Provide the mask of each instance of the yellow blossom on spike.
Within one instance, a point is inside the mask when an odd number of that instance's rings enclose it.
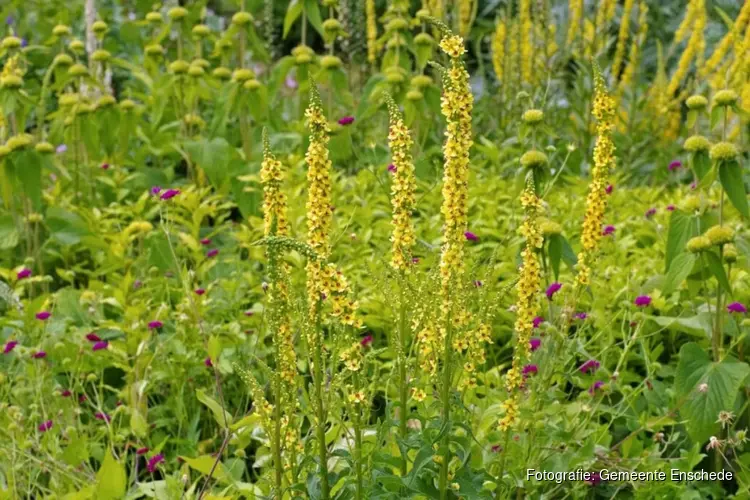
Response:
[[[637,36],[632,40],[628,58],[628,62],[621,76],[617,91],[618,96],[623,94],[624,90],[632,84],[640,56],[639,51],[641,46],[645,43],[648,31],[647,14],[648,16],[648,7],[645,0],[639,1],[639,19],[638,21],[639,27]]]
[[[580,22],[582,19],[584,2],[583,0],[569,0],[568,12],[569,16],[568,21],[568,30],[566,40],[567,46],[572,47],[577,38],[580,27],[581,29]]]
[[[477,0],[458,0],[458,6],[459,34],[464,37],[468,36],[471,28],[472,17],[474,8],[474,2]]]
[[[276,228],[275,234],[279,236],[286,236],[288,233],[288,224],[286,211],[287,205],[287,198],[280,188],[284,178],[282,171],[282,167],[281,162],[277,160],[271,151],[267,132],[265,128],[263,131],[263,138],[264,154],[260,173],[264,194],[264,201],[263,205],[264,215],[264,232],[266,236],[272,235],[272,226],[275,220]]]
[[[496,76],[499,81],[503,82],[506,49],[505,45],[507,36],[507,24],[504,19],[497,22],[494,35],[492,39],[492,61]]]
[[[377,22],[376,17],[377,17],[374,0],[366,0],[366,22],[367,44],[368,62],[372,64],[375,63],[377,55]]]
[[[412,214],[416,201],[416,188],[415,169],[412,159],[411,149],[413,143],[411,135],[404,122],[402,114],[392,98],[388,95],[387,102],[390,120],[390,125],[388,138],[391,151],[392,164],[394,168],[391,192],[391,201],[393,210],[392,223],[393,227],[391,236],[392,248],[391,264],[393,268],[402,271],[407,271],[411,260],[411,249],[416,242],[416,238],[412,220]]]
[[[626,44],[628,38],[630,25],[631,12],[634,6],[635,0],[625,0],[623,8],[623,12],[616,45],[615,54],[612,67],[612,74],[616,77],[618,76],[620,71],[625,54]]]
[[[596,127],[597,136],[593,157],[592,177],[586,203],[586,208],[581,237],[582,249],[578,257],[576,284],[577,288],[588,285],[590,276],[590,267],[593,263],[601,236],[602,226],[606,205],[606,189],[610,171],[614,166],[614,144],[612,140],[612,133],[614,114],[614,101],[609,95],[599,67],[595,63],[595,83],[593,109],[592,113],[597,120]]]
[[[533,51],[531,37],[532,37],[531,0],[520,0],[519,7],[519,18],[521,39],[520,44],[521,50],[520,54],[521,60],[521,74],[523,83],[531,83],[532,71]]]
[[[694,58],[700,62],[702,59],[702,52],[704,41],[703,35],[706,24],[705,0],[695,0],[695,8],[694,22],[688,43],[680,57],[675,71],[667,87],[667,96],[671,97],[675,92],[681,83],[684,77],[687,73]]]

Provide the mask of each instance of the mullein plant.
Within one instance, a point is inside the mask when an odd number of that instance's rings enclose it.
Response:
[[[369,64],[373,66],[375,65],[377,58],[378,51],[377,44],[378,33],[377,22],[377,15],[375,3],[375,0],[365,0],[366,6],[366,23],[367,45],[367,59]]]

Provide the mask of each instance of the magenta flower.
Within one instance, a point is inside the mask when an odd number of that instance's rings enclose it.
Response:
[[[252,310],[248,310],[244,312],[244,314],[245,316],[250,317],[254,315],[254,312]]]
[[[373,340],[373,336],[371,335],[366,335],[361,339],[360,343],[362,347],[368,347],[372,344]]]
[[[110,168],[110,164],[108,163],[102,163],[100,167],[103,170],[108,170]]]
[[[602,480],[601,476],[599,472],[594,472],[590,474],[590,479],[586,481],[587,484],[591,486],[595,486],[599,484]]]
[[[148,447],[141,447],[136,450],[136,454],[138,455],[142,455],[148,453],[149,449]]]
[[[554,295],[561,289],[563,285],[562,284],[558,282],[554,282],[547,288],[546,292],[545,292],[548,299],[552,300]]]
[[[600,367],[600,363],[596,360],[592,359],[583,363],[579,368],[580,372],[585,374],[589,373],[593,373]]]
[[[646,307],[650,305],[652,300],[653,299],[649,296],[645,295],[643,295],[636,297],[634,301],[634,305],[638,307]]]
[[[18,272],[16,277],[18,281],[29,277],[32,275],[32,271],[29,269],[24,267],[19,271]]]
[[[148,328],[151,329],[158,329],[163,327],[163,323],[162,322],[157,320],[154,320],[148,323]]]
[[[70,397],[72,394],[71,390],[65,389],[60,394],[61,397]]]
[[[94,343],[92,347],[92,351],[97,351],[105,349],[109,348],[108,347],[108,341],[99,341]]]
[[[608,225],[603,229],[602,234],[603,236],[607,236],[613,234],[615,231],[616,230],[614,226],[612,225]]]
[[[78,398],[79,403],[83,403],[84,402],[87,400],[87,396],[85,394],[81,394]]]
[[[207,258],[211,258],[217,256],[219,252],[219,250],[217,249],[212,249],[206,252],[206,256]]]
[[[666,210],[671,212],[675,210],[675,206],[672,204],[671,204],[666,207]]]
[[[204,361],[204,365],[207,367],[213,367],[213,365],[212,361],[210,357],[207,357]]]
[[[180,194],[180,190],[174,189],[167,189],[162,195],[161,193],[160,199],[163,200],[168,200]]]
[[[49,430],[53,425],[53,421],[51,420],[46,420],[46,421],[42,423],[38,426],[38,430],[41,432],[45,432]]]
[[[475,280],[474,282],[474,286],[478,288],[483,286],[483,282],[480,280]]]
[[[682,167],[682,162],[678,160],[675,160],[671,162],[668,167],[669,171],[673,171],[677,170]]]
[[[98,342],[102,340],[96,333],[92,332],[86,335],[86,339],[91,342]]]
[[[575,320],[576,319],[583,320],[587,319],[587,313],[583,312],[581,312],[574,315]]]
[[[43,321],[47,320],[51,315],[51,313],[47,311],[41,311],[35,315],[36,319]]]
[[[645,212],[645,216],[646,218],[650,218],[654,216],[655,215],[657,211],[656,208],[652,208],[654,207],[650,208]]]
[[[533,352],[539,349],[541,345],[541,339],[539,338],[533,337],[535,338],[531,338],[529,342],[530,346],[530,350]]]
[[[102,412],[98,412],[94,414],[95,419],[103,421],[109,422],[111,421],[111,417],[107,414]]]
[[[205,294],[205,289],[199,288],[197,289],[196,289],[194,293],[199,296],[201,296]]]
[[[727,305],[727,311],[730,313],[744,314],[747,313],[747,309],[744,305],[739,302],[734,302]]]
[[[588,389],[589,394],[593,395],[596,391],[602,387],[603,387],[604,383],[601,381],[597,381]]]
[[[350,125],[351,124],[355,121],[354,117],[350,116],[345,116],[338,120],[338,124],[344,126]]]
[[[211,240],[207,238],[203,238],[205,239],[201,239],[200,242],[202,245],[206,246],[211,244]]]
[[[48,354],[44,351],[37,351],[31,356],[35,359],[42,359],[46,357],[47,355]]]
[[[479,239],[479,237],[475,234],[473,232],[467,231],[464,234],[465,238],[470,241],[478,241]]]
[[[605,188],[606,195],[607,193],[608,195],[612,193],[614,186],[611,184]]]
[[[150,190],[151,194],[153,195],[157,195],[161,192],[162,188],[159,186],[153,186]]]
[[[11,353],[18,344],[18,342],[14,340],[7,342],[4,347],[3,354],[7,354]]]
[[[420,260],[418,257],[413,257],[412,260],[412,264],[419,264]]]
[[[538,369],[537,365],[533,364],[528,364],[523,367],[522,371],[523,377],[527,377],[532,374],[536,374],[538,373]]]
[[[396,166],[392,163],[388,165],[388,171],[392,173],[395,173],[396,171]]]
[[[164,462],[164,458],[162,454],[157,454],[150,458],[147,463],[147,468],[150,473],[156,472],[155,471],[159,463]]]
[[[538,316],[533,319],[533,326],[534,328],[538,328],[544,320],[544,318],[539,316]]]
[[[695,190],[697,188],[697,184],[695,181],[690,184],[690,188],[691,190]]]

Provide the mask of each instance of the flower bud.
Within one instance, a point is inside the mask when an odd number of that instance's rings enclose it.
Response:
[[[68,70],[68,74],[72,77],[80,77],[88,75],[88,69],[82,64],[78,63],[71,66]]]
[[[3,49],[10,50],[19,48],[23,44],[20,38],[13,36],[8,36],[2,40],[2,42],[0,45]]]
[[[232,24],[236,25],[241,27],[250,24],[253,20],[253,16],[248,12],[237,12],[232,18]]]
[[[209,27],[203,24],[197,24],[199,25],[195,25],[192,29],[192,33],[195,37],[200,38],[206,37],[206,36],[210,35],[211,31]]]
[[[700,95],[694,95],[687,98],[686,102],[686,106],[691,110],[702,110],[706,108],[708,104],[708,100],[704,96]]]
[[[65,53],[60,53],[53,59],[53,64],[59,66],[68,66],[72,65],[74,61],[72,57]]]
[[[524,153],[520,159],[521,165],[526,168],[541,168],[545,167],[548,163],[548,159],[546,155],[540,151],[536,150],[531,150]]]
[[[734,144],[727,142],[720,142],[713,146],[710,151],[709,155],[712,160],[719,161],[727,161],[736,159],[739,154],[738,148]]]
[[[188,15],[188,10],[183,7],[178,6],[172,8],[167,12],[167,16],[173,21],[179,21],[183,19]]]
[[[721,106],[729,106],[733,105],[737,102],[738,98],[738,94],[733,90],[729,89],[725,89],[717,92],[714,96],[713,99],[714,104]]]
[[[160,12],[156,11],[152,11],[147,14],[145,18],[147,22],[151,23],[152,24],[159,24],[163,22],[163,18]]]
[[[97,62],[104,62],[108,61],[111,57],[111,53],[106,50],[102,49],[97,49],[99,50],[94,51],[91,56],[92,60],[96,61]]]

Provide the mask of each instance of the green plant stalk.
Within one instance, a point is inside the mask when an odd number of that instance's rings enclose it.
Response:
[[[362,415],[360,410],[362,405],[356,403],[354,407],[358,412],[353,412],[354,418],[353,420],[355,433],[355,454],[354,458],[355,466],[356,479],[355,500],[361,500],[364,498],[363,493],[363,482],[362,459],[362,423],[361,419]],[[353,377],[354,379],[354,387],[358,389],[360,388],[359,378],[355,372]]]
[[[442,445],[444,449],[443,461],[440,472],[439,483],[440,499],[443,500],[447,499],[448,474],[449,470],[450,455],[450,430],[449,426],[450,412],[450,386],[452,378],[452,345],[451,341],[452,333],[451,311],[449,311],[448,317],[446,323],[446,331],[444,347],[444,359],[442,389],[442,396],[443,407],[442,411],[443,423],[446,427]]]
[[[313,361],[314,365],[313,370],[316,410],[316,434],[318,442],[318,449],[320,464],[319,473],[321,482],[322,496],[322,500],[329,500],[330,496],[330,489],[328,481],[327,452],[325,433],[325,410],[323,400],[323,376],[324,372],[322,368],[322,334],[314,346]],[[316,305],[316,309],[315,313],[316,319],[315,325],[316,333],[321,333],[320,312],[320,300]]]
[[[400,285],[400,300],[399,323],[398,354],[399,388],[399,435],[402,440],[406,440],[407,436],[407,418],[408,384],[406,370],[406,309],[404,293],[404,285],[402,281]],[[401,470],[402,476],[406,476],[408,465],[408,458],[405,453],[402,457]]]

